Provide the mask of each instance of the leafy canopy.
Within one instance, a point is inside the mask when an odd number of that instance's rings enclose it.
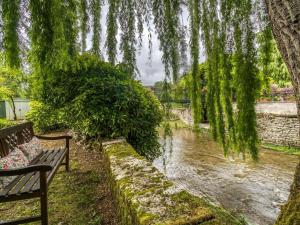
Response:
[[[24,93],[24,84],[25,84],[22,71],[5,67],[0,68],[0,98],[10,101],[17,97],[21,97]]]

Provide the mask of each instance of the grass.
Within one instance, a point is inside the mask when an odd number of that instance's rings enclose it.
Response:
[[[189,105],[187,104],[178,103],[172,102],[171,105],[172,108],[183,109],[189,108]]]
[[[48,193],[49,224],[72,225],[98,225],[102,224],[117,225],[116,213],[106,178],[106,172],[103,167],[103,160],[101,154],[98,152],[89,151],[78,148],[76,150],[76,146],[72,141],[71,150],[71,172],[65,172],[64,167],[61,168],[54,178],[50,186]],[[15,219],[21,217],[33,215],[39,215],[39,199],[32,199],[27,200],[0,204],[0,220]],[[41,224],[39,222],[30,224]],[[51,144],[46,147],[53,147]]]
[[[16,124],[16,122],[7,120],[2,118],[0,118],[0,129],[7,127],[12,126]]]
[[[179,119],[173,119],[175,120],[163,121],[163,124],[162,122],[161,127],[164,127],[165,124],[169,124],[170,128],[174,129],[187,128],[191,128],[191,127],[183,122]]]
[[[95,205],[96,203],[94,195],[97,185],[101,180],[99,176],[92,171],[80,173],[78,170],[78,163],[72,163],[72,172],[68,173],[61,171],[56,175],[50,187],[49,193],[49,224],[87,224],[94,225],[101,223],[101,214],[97,213]],[[36,199],[34,200],[21,201],[10,203],[4,203],[0,205],[0,210],[5,217],[0,219],[11,219],[19,217],[24,217],[30,215],[39,215],[39,203]],[[31,223],[35,225],[40,223]]]
[[[267,149],[275,151],[282,152],[289,154],[297,155],[300,156],[300,148],[295,147],[283,146],[271,144],[267,144],[263,143],[265,144],[261,144],[261,147]]]

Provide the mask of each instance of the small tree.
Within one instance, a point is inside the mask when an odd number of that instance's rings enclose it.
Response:
[[[6,67],[7,68],[1,68],[0,71],[0,98],[1,98],[8,101],[13,111],[14,116],[14,120],[17,120],[16,109],[15,105],[14,98],[19,97],[21,97],[23,93],[23,86],[24,80],[22,72],[19,70]]]

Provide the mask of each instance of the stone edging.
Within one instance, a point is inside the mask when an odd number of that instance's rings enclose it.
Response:
[[[202,199],[194,196],[184,191],[178,190],[172,182],[171,182],[145,159],[136,153],[132,147],[123,140],[107,143],[103,143],[103,150],[107,168],[109,173],[110,184],[117,206],[122,225],[171,225],[206,224],[215,221],[215,217],[213,212]]]

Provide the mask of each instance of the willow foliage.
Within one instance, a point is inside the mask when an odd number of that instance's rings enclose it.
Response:
[[[220,64],[220,79],[221,77],[220,86],[222,91],[221,96],[224,106],[225,124],[225,128],[228,132],[228,136],[229,138],[228,142],[224,146],[225,154],[227,154],[230,146],[233,147],[236,145],[236,138],[234,118],[233,112],[232,101],[233,96],[232,83],[232,69],[233,69],[231,61],[231,57],[232,53],[231,48],[232,48],[231,44],[228,44],[228,41],[230,41],[230,19],[232,15],[232,3],[227,0],[221,2],[221,13],[222,19],[220,25],[221,25],[220,34],[220,59],[221,57]]]
[[[64,36],[65,40],[68,45],[67,47],[68,55],[72,57],[76,55],[78,45],[77,42],[78,35],[77,16],[77,8],[78,10],[77,4],[77,0],[66,0],[64,5],[63,3],[62,6],[62,11],[66,13],[64,13],[65,18],[63,19],[64,23]]]
[[[110,0],[108,4],[109,4],[109,8],[106,21],[107,26],[106,39],[106,44],[108,59],[109,62],[114,65],[116,63],[117,47],[118,42],[117,41],[118,23],[117,25],[118,6],[119,0]]]
[[[206,48],[206,53],[208,60],[207,59],[208,64],[207,69],[207,93],[206,98],[208,110],[208,117],[211,127],[211,131],[213,137],[216,141],[217,137],[216,116],[214,98],[215,87],[213,83],[212,63],[210,61],[210,56],[212,53],[213,45],[212,47],[211,36],[212,32],[210,27],[212,27],[210,23],[211,19],[209,13],[209,9],[206,0],[202,0],[202,28],[203,32],[202,36],[204,44]]]
[[[199,72],[199,59],[200,53],[199,55],[200,49],[200,37],[200,2],[197,0],[190,0],[189,5],[189,9],[191,17],[190,25],[191,35],[191,41],[190,39],[191,47],[192,69],[192,108],[193,110],[194,124],[196,128],[200,122],[202,118],[201,109],[201,91],[202,93],[201,86],[201,79],[197,79],[197,76]]]
[[[86,51],[87,44],[86,42],[87,36],[88,31],[89,33],[89,17],[88,8],[89,6],[87,0],[80,0],[80,23],[81,41],[81,51],[82,53]]]
[[[244,155],[248,150],[254,160],[258,160],[257,141],[255,104],[257,93],[259,87],[258,78],[258,74],[256,58],[257,54],[256,50],[254,28],[251,18],[253,15],[253,6],[251,0],[226,0],[222,1],[212,0],[202,0],[202,19],[203,41],[205,46],[208,63],[208,80],[207,95],[208,115],[211,126],[213,137],[221,142],[227,155],[229,149],[235,148]],[[233,111],[232,102],[233,97],[236,97],[237,107],[236,112]]]
[[[179,33],[181,24],[180,23],[180,13],[181,9],[179,0],[154,0],[152,4],[152,10],[154,18],[154,23],[160,44],[160,49],[163,55],[162,58],[162,62],[164,63],[165,69],[166,77],[169,78],[173,75],[173,80],[176,82],[178,78],[180,61],[179,56],[180,37]]]
[[[76,34],[77,32],[76,19],[76,5],[75,0],[67,0],[63,2],[59,0],[30,0],[30,4],[29,6],[31,18],[31,26],[30,35],[31,43],[30,62],[34,71],[34,74],[32,86],[34,86],[34,96],[46,96],[49,88],[47,81],[52,79],[56,75],[52,72],[56,69],[63,69],[65,66],[67,61],[72,59],[77,51],[76,48],[77,38]]]
[[[93,26],[92,24],[93,29],[92,48],[92,50],[93,54],[98,55],[96,56],[102,57],[101,54],[101,21],[100,23],[101,16],[102,0],[92,0],[91,8],[93,19]]]
[[[18,27],[20,16],[20,0],[2,0],[2,10],[3,32],[4,52],[5,64],[8,66],[12,68],[19,68],[21,63],[20,59],[19,36],[18,31]]]
[[[136,4],[134,0],[123,0],[125,1],[121,1],[120,8],[119,16],[119,20],[121,32],[121,50],[123,54],[123,61],[127,66],[127,71],[134,76],[138,71],[137,72],[136,62],[136,46],[137,42],[136,35],[136,20],[135,13],[136,7],[135,9]]]

